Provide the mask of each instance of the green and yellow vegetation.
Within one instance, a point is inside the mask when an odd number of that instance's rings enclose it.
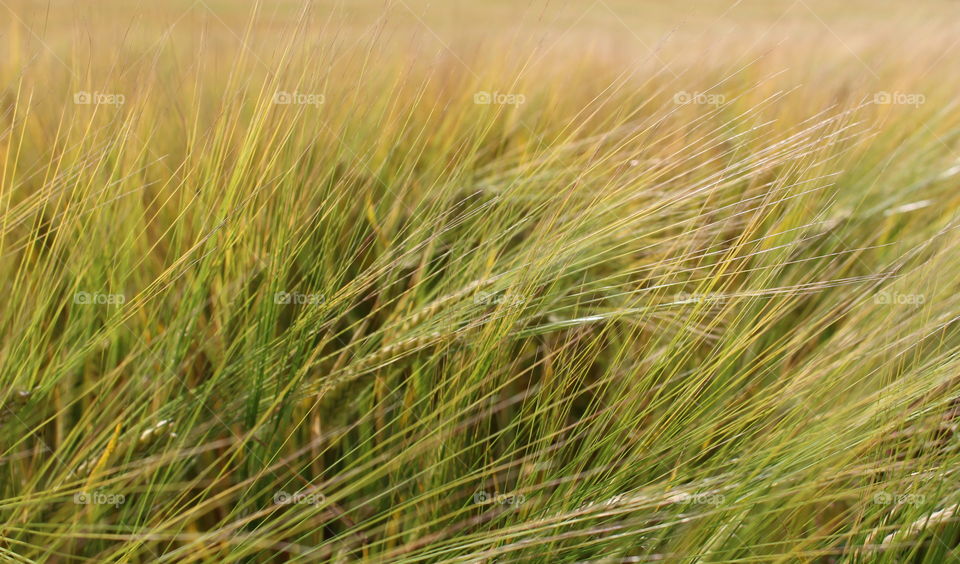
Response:
[[[697,3],[609,0],[507,2],[166,0],[162,2],[0,0],[0,532],[0,560],[14,562],[960,562],[960,293],[960,128],[957,5],[948,1],[707,0]]]

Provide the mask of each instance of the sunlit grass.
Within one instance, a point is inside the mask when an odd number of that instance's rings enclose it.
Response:
[[[960,116],[944,2],[929,1],[879,14],[865,5],[706,2],[689,12],[659,4],[428,4],[392,3],[89,5],[78,3],[49,12],[32,1],[4,5],[0,158],[0,281],[3,285],[0,405],[0,559],[27,562],[236,562],[307,561],[622,562],[942,562],[957,558],[957,278]],[[891,41],[897,26],[911,30],[913,41]]]

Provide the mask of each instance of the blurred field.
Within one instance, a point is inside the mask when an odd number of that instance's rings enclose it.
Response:
[[[0,281],[5,299],[0,316],[0,560],[17,562],[960,562],[958,310],[960,175],[956,2],[948,1],[511,2],[170,0],[162,2],[0,0]]]

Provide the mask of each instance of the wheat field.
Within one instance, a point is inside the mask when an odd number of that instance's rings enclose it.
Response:
[[[0,0],[0,467],[0,562],[431,562],[960,563],[960,189],[960,4],[946,0],[701,0],[522,0],[273,0]]]

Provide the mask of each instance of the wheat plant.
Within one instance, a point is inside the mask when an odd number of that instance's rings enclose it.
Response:
[[[956,5],[936,0],[831,3],[826,1],[580,2],[277,1],[55,2],[0,0],[0,367],[0,560],[14,562],[960,562],[960,282],[960,172]]]

